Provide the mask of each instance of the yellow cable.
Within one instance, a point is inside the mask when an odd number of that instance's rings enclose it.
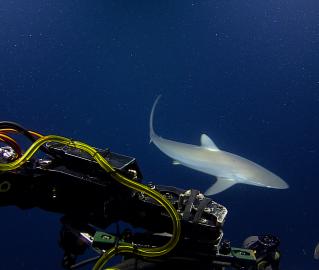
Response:
[[[112,248],[104,253],[94,266],[92,270],[101,270],[110,258],[119,253],[133,253],[140,256],[147,257],[152,257],[161,256],[168,253],[175,247],[179,240],[181,230],[180,217],[176,210],[166,198],[160,193],[142,184],[125,177],[118,172],[100,155],[96,149],[82,142],[74,141],[64,137],[52,135],[44,136],[40,138],[30,146],[30,148],[18,159],[10,163],[0,164],[0,171],[4,171],[13,170],[21,166],[30,159],[43,144],[49,142],[56,142],[70,146],[84,151],[91,155],[103,169],[107,172],[116,180],[120,183],[128,187],[137,191],[142,192],[151,197],[164,207],[169,214],[172,220],[173,226],[172,238],[164,246],[153,248],[139,248],[130,244],[124,243]]]
[[[17,142],[13,139],[7,135],[2,133],[0,133],[0,140],[4,142],[8,141],[16,145],[17,145]],[[5,139],[7,140],[4,140]]]

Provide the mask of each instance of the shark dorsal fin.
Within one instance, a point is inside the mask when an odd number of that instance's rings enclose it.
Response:
[[[218,147],[215,144],[206,134],[202,134],[201,137],[201,146],[210,150],[215,151],[219,151]]]

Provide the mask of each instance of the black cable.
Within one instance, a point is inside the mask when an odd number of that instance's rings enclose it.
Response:
[[[36,140],[32,134],[26,129],[19,124],[14,122],[6,121],[1,121],[0,124],[0,129],[13,129],[22,134],[30,140],[32,141],[30,142],[35,142]]]

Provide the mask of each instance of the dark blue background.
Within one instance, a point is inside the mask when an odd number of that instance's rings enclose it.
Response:
[[[282,240],[282,269],[318,269],[319,262],[313,261],[313,250],[319,238],[318,200],[319,70],[319,5],[317,0],[215,0],[152,1],[148,0],[73,1],[51,0],[2,0],[0,6],[0,68],[1,120],[16,121],[31,129],[48,134],[58,134],[78,139],[98,147],[109,147],[115,151],[137,157],[146,180],[188,188],[206,189],[213,181],[212,177],[183,167],[173,167],[170,160],[149,143],[148,122],[151,105],[159,93],[163,95],[156,112],[155,125],[157,132],[164,137],[197,145],[202,132],[208,133],[219,147],[258,162],[284,178],[291,185],[289,190],[272,190],[243,185],[238,185],[225,192],[215,196],[215,200],[228,207],[229,213],[225,226],[225,237],[232,240],[234,245],[240,245],[247,235],[269,233],[277,234]],[[24,211],[11,207],[1,209],[1,240],[0,269],[60,269],[59,263],[62,254],[57,245],[60,216],[36,209]]]

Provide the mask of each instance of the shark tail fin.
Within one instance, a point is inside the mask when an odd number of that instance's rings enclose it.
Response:
[[[156,135],[156,134],[153,127],[153,121],[155,108],[158,102],[161,97],[161,95],[159,95],[156,99],[152,107],[150,118],[150,123],[149,121],[150,129],[150,144],[153,140],[153,137],[157,136]]]
[[[217,181],[208,189],[205,191],[205,195],[214,195],[219,193],[227,189],[236,184],[236,181],[233,180],[228,178],[221,177],[217,177]]]

